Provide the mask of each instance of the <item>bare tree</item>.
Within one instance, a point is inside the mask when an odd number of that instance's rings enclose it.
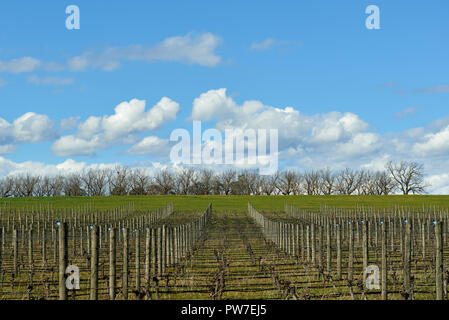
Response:
[[[86,191],[83,187],[83,181],[80,174],[78,173],[71,173],[65,180],[64,189],[64,194],[67,196],[84,196],[86,195]]]
[[[336,191],[341,194],[348,195],[352,195],[357,189],[362,181],[364,177],[362,172],[347,168],[341,171],[340,171],[337,177]]]
[[[156,174],[154,178],[154,186],[156,190],[157,190],[159,194],[170,194],[174,193],[175,185],[176,181],[175,176],[172,172],[166,169],[164,169]]]
[[[298,173],[292,170],[288,170],[283,172],[282,172],[277,180],[277,184],[276,186],[280,192],[281,194],[285,195],[298,194],[298,187],[300,179]]]
[[[318,171],[311,170],[304,173],[303,178],[303,185],[307,195],[316,195],[320,194],[320,175]]]
[[[191,193],[192,191],[193,185],[196,181],[195,180],[195,170],[192,168],[182,168],[178,173],[177,171],[176,184],[176,189],[178,194],[187,195]]]
[[[325,195],[332,195],[335,190],[336,177],[334,173],[328,168],[319,171],[320,179],[320,185],[321,193]]]
[[[50,181],[52,193],[51,196],[56,197],[61,196],[63,192],[64,189],[65,179],[62,175],[58,175],[58,176],[51,178]]]
[[[39,181],[36,187],[35,194],[38,197],[51,197],[53,193],[52,190],[51,177],[47,176],[43,176]]]
[[[236,171],[232,169],[230,169],[221,173],[218,177],[218,178],[222,192],[226,195],[227,195],[231,194],[232,190],[232,186],[236,179]]]
[[[35,196],[35,192],[37,189],[38,184],[41,178],[40,176],[32,176],[31,174],[27,173],[26,175],[22,176],[17,176],[15,180],[15,189],[14,196],[21,197],[30,197]]]
[[[2,178],[0,181],[0,197],[5,198],[13,196],[14,192],[15,182],[13,177],[11,176],[7,176],[9,177]]]
[[[428,186],[424,182],[424,169],[423,165],[415,162],[402,161],[399,163],[394,163],[390,161],[386,166],[386,168],[391,176],[395,181],[403,194],[407,195],[411,193],[416,194],[421,194],[426,192],[425,190]]]
[[[128,194],[130,189],[129,176],[130,171],[127,167],[117,166],[113,170],[107,171],[109,190],[109,195],[119,196],[123,196]]]
[[[261,186],[261,194],[264,195],[272,195],[276,193],[276,185],[279,175],[280,174],[276,173],[275,174],[268,176],[263,176],[260,178]]]
[[[146,174],[144,170],[140,169],[135,169],[130,173],[128,181],[130,186],[129,187],[130,191],[129,192],[130,195],[143,195],[148,194],[148,189],[151,182],[151,177]]]
[[[14,190],[14,178],[10,176],[3,178],[0,181],[0,197],[4,198],[13,196]]]
[[[394,191],[397,187],[397,184],[394,179],[390,176],[388,172],[384,171],[377,171],[375,175],[373,179],[374,179],[375,190],[375,194],[380,195],[388,195]]]
[[[203,170],[199,171],[194,183],[193,182],[192,190],[193,188],[193,193],[199,195],[207,195],[211,194],[213,187],[214,183],[214,179],[213,178],[214,174],[212,170],[206,169],[201,169]]]
[[[83,173],[81,177],[86,189],[89,196],[102,196],[106,194],[107,190],[108,174],[107,170],[100,169],[94,170],[96,169],[90,169],[86,172]]]

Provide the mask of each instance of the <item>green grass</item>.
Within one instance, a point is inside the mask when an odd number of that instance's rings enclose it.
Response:
[[[247,210],[247,203],[251,202],[256,209],[263,211],[283,211],[284,201],[303,209],[318,210],[321,204],[344,208],[354,208],[358,205],[379,208],[386,208],[394,206],[401,206],[415,208],[420,208],[424,205],[445,208],[449,208],[449,196],[422,195],[418,196],[308,196],[302,195],[300,196],[134,196],[112,197],[67,197],[45,198],[12,198],[0,200],[2,207],[6,204],[14,208],[35,207],[51,205],[55,208],[65,208],[82,206],[89,203],[94,203],[95,208],[102,210],[127,205],[132,202],[137,210],[145,210],[159,208],[173,202],[176,210],[193,211],[203,210],[209,203],[213,203],[214,211],[237,211],[242,212]]]

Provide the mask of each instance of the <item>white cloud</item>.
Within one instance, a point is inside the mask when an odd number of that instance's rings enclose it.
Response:
[[[12,153],[17,150],[17,147],[15,145],[11,144],[7,144],[5,145],[0,145],[0,155],[7,155]]]
[[[33,175],[50,176],[65,175],[73,173],[80,173],[85,170],[94,169],[112,169],[121,164],[117,162],[109,163],[93,163],[89,164],[85,162],[78,162],[72,159],[67,159],[60,163],[55,164],[51,164],[35,161],[15,162],[0,156],[0,176],[32,174]],[[144,163],[136,163],[128,167],[133,168],[143,169],[147,174],[153,174],[158,170],[167,168],[174,169],[178,169],[174,166],[170,166],[156,162],[149,161]]]
[[[98,169],[113,168],[119,163],[102,164],[104,163],[92,164],[88,164],[84,162],[77,162],[71,159],[68,159],[61,163],[57,164],[46,164],[42,162],[33,161],[15,162],[0,156],[0,176],[28,174],[39,175],[46,175],[53,176],[61,174],[66,175],[71,173],[80,172],[86,169]]]
[[[63,131],[70,131],[76,128],[80,119],[80,117],[78,116],[75,116],[64,119],[63,118],[60,122],[60,126]]]
[[[36,114],[32,112],[28,112],[14,121],[13,124],[13,134],[16,140],[22,142],[34,142],[51,140],[55,137],[55,133],[53,121],[49,119],[47,115]]]
[[[37,85],[61,86],[69,85],[73,83],[75,79],[71,78],[51,77],[41,77],[43,78],[33,75],[27,77],[27,81],[30,83]]]
[[[413,93],[425,94],[426,93],[445,93],[449,92],[449,85],[438,85],[438,86],[421,89],[414,90]]]
[[[275,40],[272,38],[268,38],[260,42],[253,42],[250,48],[252,50],[256,50],[261,51],[266,50],[272,48],[275,44]]]
[[[313,122],[313,126],[311,130],[310,138],[307,140],[312,143],[327,143],[339,141],[343,139],[349,139],[355,134],[365,131],[369,128],[368,124],[362,120],[356,115],[352,113],[341,114],[340,112],[330,112],[330,113],[318,116]]]
[[[445,195],[449,194],[449,173],[441,173],[443,174],[439,174],[431,175],[425,178],[425,183],[431,186],[431,188],[430,193],[434,194],[438,194]]]
[[[417,108],[415,107],[411,107],[403,110],[394,114],[393,118],[396,120],[401,120],[405,118],[407,118],[411,116],[417,112]]]
[[[32,112],[29,112],[16,119],[11,123],[0,117],[0,154],[8,154],[16,150],[16,145],[23,143],[33,143],[51,140],[57,136],[53,121],[46,115],[36,114]]]
[[[127,152],[130,154],[139,155],[158,155],[163,154],[168,155],[170,151],[169,144],[168,140],[162,139],[158,137],[154,136],[150,136],[145,138],[136,144],[131,147]]]
[[[418,142],[413,145],[413,150],[416,154],[420,155],[437,154],[443,154],[449,152],[449,125],[436,133],[430,133],[425,135],[422,142]]]
[[[360,166],[361,168],[373,171],[384,171],[387,164],[391,159],[391,156],[387,154],[383,154],[382,156],[371,159],[369,162],[364,164]]]
[[[216,119],[222,117],[229,116],[236,112],[237,108],[236,104],[231,97],[227,96],[225,87],[217,90],[210,90],[206,93],[202,93],[199,97],[194,100],[191,118],[194,120],[202,120],[206,121],[214,118]]]
[[[339,144],[335,149],[336,153],[342,158],[359,156],[369,155],[376,150],[381,147],[379,143],[380,138],[377,134],[373,133],[365,132],[367,133],[359,133],[352,136],[350,140]]]
[[[91,154],[117,144],[134,143],[139,139],[136,134],[154,130],[171,120],[175,120],[176,116],[180,109],[178,103],[164,96],[160,101],[149,110],[145,111],[146,100],[133,99],[128,102],[123,102],[116,106],[114,115],[99,117],[92,116],[78,126],[78,130],[75,135],[71,135],[63,136],[53,144],[52,150],[57,156],[86,155]]]
[[[32,72],[39,68],[40,67],[42,63],[37,59],[30,57],[25,57],[21,58],[13,59],[11,60],[6,62],[0,61],[0,72],[13,73],[17,74],[20,73],[27,73]]]
[[[102,150],[107,148],[111,145],[104,143],[99,135],[94,136],[90,139],[86,139],[78,138],[72,135],[64,136],[59,139],[52,145],[52,152],[58,156],[83,155],[87,155],[95,153],[97,151]]]
[[[348,154],[355,154],[359,143],[364,150],[374,150],[379,138],[374,134],[365,134],[370,126],[353,113],[332,112],[324,114],[304,115],[292,107],[278,108],[264,105],[261,101],[246,101],[240,106],[230,97],[226,93],[226,88],[215,90],[210,90],[194,100],[191,119],[196,120],[217,120],[216,127],[221,130],[228,128],[277,129],[279,136],[279,148],[282,150],[290,147],[317,151],[322,150],[336,149],[334,144],[339,143],[340,150]]]
[[[1,78],[0,79],[0,87],[2,87],[6,85],[7,84],[5,80]]]
[[[72,58],[67,63],[69,70],[74,71],[85,71],[91,68],[106,71],[112,71],[118,69],[122,61],[141,61],[150,63],[158,61],[174,61],[189,64],[195,64],[212,67],[218,65],[221,61],[221,57],[216,55],[214,51],[222,42],[221,38],[211,33],[203,33],[195,36],[188,34],[184,36],[176,36],[167,38],[153,47],[145,47],[141,45],[136,45],[123,48],[109,48],[98,55],[92,51],[87,51],[80,55]]]

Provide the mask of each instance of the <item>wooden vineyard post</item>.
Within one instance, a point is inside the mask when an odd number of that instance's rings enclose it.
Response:
[[[294,243],[295,249],[295,255],[298,262],[300,255],[300,228],[299,224],[295,224],[295,245]]]
[[[339,223],[336,225],[336,229],[337,235],[336,233],[337,249],[337,279],[340,280],[342,276],[342,257],[341,238],[341,226]]]
[[[380,222],[382,223],[381,228],[382,237],[381,252],[381,290],[382,300],[387,300],[388,298],[387,294],[388,296],[387,279],[387,236],[386,223],[384,222]]]
[[[33,258],[33,229],[29,229],[28,232],[28,262],[30,266],[30,268],[33,264],[34,263]]]
[[[306,251],[305,234],[304,225],[305,224],[301,223],[301,256],[302,261],[305,261],[306,257]]]
[[[3,243],[5,235],[4,231],[4,227],[3,226],[0,230],[0,275],[2,272],[2,268],[3,262],[2,264],[3,259],[3,255],[4,249]]]
[[[366,283],[366,270],[368,266],[368,222],[365,218],[362,223],[362,241],[363,261],[363,284],[365,287]]]
[[[5,249],[6,235],[6,231],[4,225],[1,230],[1,241],[0,258],[0,272],[3,264],[3,257],[5,254]]]
[[[139,292],[140,290],[140,244],[140,231],[137,229],[135,232],[135,262],[136,282],[135,284],[136,288],[136,292]]]
[[[435,257],[435,268],[436,294],[436,300],[443,300],[443,257],[442,234],[442,229],[441,222],[437,220],[435,227],[435,244],[436,248]]]
[[[311,225],[311,237],[310,242],[311,240],[312,260],[312,265],[316,265],[316,247],[315,230],[315,225],[313,222]]]
[[[123,253],[122,251],[123,259],[122,282],[122,290],[123,298],[124,300],[128,300],[128,230],[125,226],[122,233],[123,239]]]
[[[13,260],[14,272],[14,276],[17,277],[19,272],[18,265],[18,244],[17,229],[14,228],[13,231],[12,239],[13,243]]]
[[[166,257],[166,225],[165,225],[159,230],[161,230],[160,235],[160,277],[162,277],[165,275]],[[192,232],[190,232],[189,235],[192,236]],[[189,245],[189,250],[190,248],[190,243]]]
[[[327,271],[330,275],[331,269],[332,254],[331,251],[331,238],[330,227],[330,223],[331,222],[327,221],[326,226],[326,261]]]
[[[145,268],[144,272],[145,282],[145,287],[146,291],[148,291],[150,286],[150,277],[151,251],[151,230],[148,226],[146,229],[145,242]]]
[[[67,300],[66,278],[66,274],[65,274],[68,263],[67,230],[67,223],[63,222],[60,222],[59,225],[58,239],[59,247],[59,286],[58,284],[59,290],[59,300]]]
[[[28,263],[30,268],[29,279],[30,284],[34,283],[33,282],[34,265],[33,252],[33,229],[30,228],[28,231]]]
[[[76,242],[76,231],[75,226],[72,226],[71,230],[72,236],[72,256],[75,257],[76,257],[76,247],[77,249]]]
[[[109,239],[109,296],[110,300],[115,300],[116,288],[116,229],[114,228],[110,228]]]
[[[323,229],[322,225],[318,225],[318,242],[317,246],[318,260],[318,264],[321,268],[323,265],[323,244]]]
[[[310,245],[310,226],[311,225],[307,224],[306,229],[306,240],[307,262],[309,262],[311,261],[311,257],[310,250],[311,252]]]
[[[45,266],[47,265],[47,255],[46,251],[47,245],[46,239],[47,231],[45,227],[44,228],[42,234],[42,265]]]
[[[90,300],[98,300],[98,272],[99,252],[98,254],[99,247],[99,243],[98,226],[92,226],[91,235],[91,255],[90,278]]]
[[[353,279],[353,275],[354,255],[354,230],[353,226],[352,221],[348,221],[349,234],[348,255],[348,281],[352,283]]]
[[[157,239],[158,241],[157,234],[157,229],[151,229],[151,234],[152,238],[151,245],[151,251],[153,258],[152,264],[153,266],[153,275],[156,277],[158,274],[158,252]]]
[[[404,243],[403,245],[404,251],[403,266],[404,284],[405,299],[408,300],[412,299],[411,285],[410,280],[411,282],[411,221],[406,221],[405,226]]]
[[[426,220],[424,219],[420,219],[421,228],[421,232],[422,250],[422,259],[424,260],[426,257],[426,239],[425,224]]]

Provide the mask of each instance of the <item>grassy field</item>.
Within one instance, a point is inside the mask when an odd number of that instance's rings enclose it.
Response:
[[[323,196],[307,196],[303,195],[299,196],[134,196],[112,197],[67,197],[45,198],[10,198],[0,200],[2,206],[8,205],[13,208],[36,207],[50,205],[55,208],[64,208],[81,206],[92,202],[96,209],[108,209],[133,203],[136,210],[151,209],[162,207],[173,202],[176,211],[200,211],[212,202],[215,211],[232,211],[243,212],[247,210],[247,203],[251,202],[256,209],[263,211],[283,211],[285,201],[299,208],[311,210],[319,210],[321,204],[344,208],[354,208],[360,205],[377,208],[388,208],[394,206],[401,206],[413,208],[422,208],[422,206],[433,206],[445,209],[449,208],[449,196],[421,195],[417,196]]]
[[[214,208],[211,220],[203,236],[189,255],[178,264],[169,268],[166,274],[151,285],[152,298],[161,299],[330,299],[365,299],[365,293],[359,288],[363,277],[360,238],[357,243],[354,262],[355,282],[348,286],[348,280],[335,278],[335,267],[329,275],[323,271],[324,260],[315,265],[306,259],[290,256],[265,239],[260,229],[247,213],[247,202],[268,217],[278,221],[291,222],[292,218],[283,211],[285,202],[304,209],[318,210],[322,204],[343,208],[354,208],[358,206],[385,208],[400,206],[413,208],[432,207],[448,209],[449,205],[449,196],[244,196],[143,196],[139,197],[20,198],[0,200],[1,208],[64,208],[88,206],[100,210],[110,209],[133,204],[136,210],[149,211],[173,203],[175,214],[154,224],[154,229],[164,224],[175,226],[193,221],[211,202]],[[55,243],[50,238],[45,246],[48,262],[42,263],[42,243],[38,241],[33,242],[33,249],[29,251],[29,243],[21,238],[19,245],[20,276],[13,276],[12,244],[7,242],[0,275],[0,299],[57,299],[57,260]],[[414,298],[419,299],[435,299],[434,291],[435,283],[433,256],[433,238],[429,237],[425,257],[421,257],[420,246],[416,240],[411,270],[414,278]],[[82,291],[77,292],[76,299],[87,299],[89,284],[89,255],[86,251],[88,237],[69,242],[69,260],[80,267]],[[402,243],[395,237],[394,248],[388,247],[389,271],[389,299],[402,299]],[[99,271],[99,299],[107,299],[108,254],[107,243],[100,246]],[[129,265],[130,299],[138,298],[130,292],[139,292],[134,286],[137,265],[142,266],[143,261],[135,262],[137,256],[132,237],[129,252]],[[377,243],[370,246],[369,261],[378,265],[381,257]],[[118,299],[122,299],[120,283],[123,257],[119,248],[117,265]],[[368,299],[380,299],[379,291],[366,292]],[[348,249],[345,245],[342,250],[344,269],[347,263]],[[332,266],[336,265],[335,240],[332,245]],[[143,237],[139,239],[142,260],[145,241]],[[28,263],[29,252],[33,257],[33,263]],[[324,258],[324,243],[320,242],[321,250]],[[446,247],[444,251],[444,259],[449,255]],[[370,235],[371,242],[378,236]]]

